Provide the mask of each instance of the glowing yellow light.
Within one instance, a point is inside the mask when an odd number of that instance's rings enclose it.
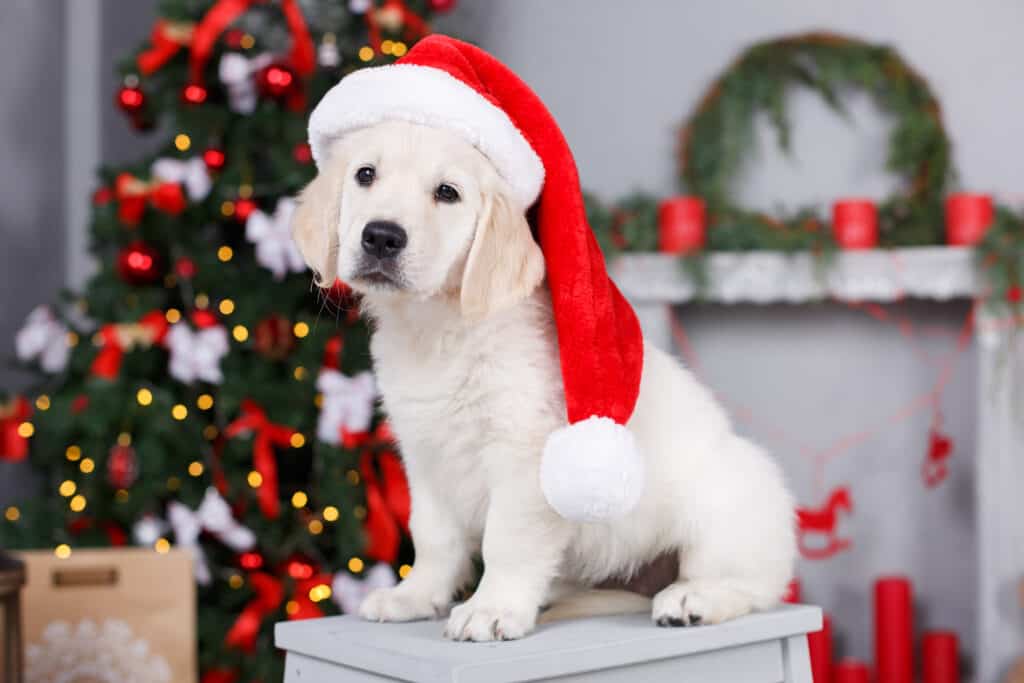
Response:
[[[188,472],[190,476],[194,477],[198,477],[202,475],[204,471],[204,467],[202,463],[198,461],[194,461],[189,464],[188,468]]]
[[[348,562],[348,568],[351,572],[356,573],[362,572],[364,568],[364,564],[363,560],[358,557],[352,557]]]
[[[72,555],[72,551],[69,545],[65,544],[61,544],[55,547],[54,554],[59,559],[66,559]]]
[[[238,44],[244,49],[251,49],[255,44],[255,39],[253,35],[247,33],[243,35]]]
[[[308,527],[310,533],[314,535],[319,535],[323,530],[323,524],[320,520],[314,519],[309,522]]]
[[[209,410],[213,406],[214,402],[212,395],[208,394],[201,394],[197,399],[196,403],[198,408],[202,410]]]
[[[229,315],[234,312],[235,308],[234,302],[230,299],[224,299],[219,304],[218,308],[221,314],[225,315]]]
[[[136,398],[137,402],[142,406],[147,406],[151,404],[153,400],[153,396],[151,391],[147,388],[141,388],[137,391]]]
[[[217,249],[217,258],[222,262],[226,262],[230,261],[233,257],[233,249],[229,246],[223,245]]]
[[[182,404],[177,404],[172,407],[171,413],[173,418],[180,421],[185,419],[188,414],[188,410],[186,406]]]
[[[132,441],[132,437],[130,433],[126,432],[120,432],[117,438],[118,445],[127,447],[131,445]]]
[[[297,432],[292,435],[290,439],[290,443],[293,448],[300,448],[304,445],[306,441],[304,436],[300,433]]]
[[[75,445],[69,445],[65,452],[65,456],[68,461],[74,462],[78,461],[81,457],[81,450],[79,446]]]
[[[203,428],[203,436],[208,440],[213,440],[218,437],[219,431],[216,426],[211,424]]]
[[[170,491],[176,491],[180,488],[181,484],[181,480],[176,476],[172,476],[167,479],[166,488]]]
[[[95,467],[95,462],[90,458],[85,458],[80,461],[79,468],[82,473],[88,474],[94,471]]]
[[[128,502],[130,496],[129,492],[125,489],[118,489],[115,493],[115,500],[120,503]]]
[[[68,332],[66,337],[67,345],[71,347],[76,346],[79,342],[79,335],[74,332]]]
[[[381,44],[380,49],[383,54],[391,54],[394,43],[390,40],[384,40]]]
[[[359,472],[353,469],[349,469],[346,474],[346,478],[349,484],[353,486],[359,485],[360,481],[360,477]]]
[[[319,602],[330,598],[332,592],[329,586],[325,584],[319,584],[312,587],[308,594],[310,599],[314,602]]]
[[[305,507],[308,502],[308,497],[306,493],[302,491],[297,491],[292,495],[291,502],[294,508],[301,508]]]
[[[75,495],[70,501],[69,504],[70,509],[74,512],[79,512],[83,511],[86,507],[87,503],[86,499],[82,494]]]
[[[165,318],[169,324],[173,324],[178,322],[181,318],[181,313],[178,309],[174,308],[169,308],[165,313]]]
[[[36,408],[41,411],[45,411],[49,409],[51,404],[50,399],[47,395],[43,394],[38,396],[35,402]]]
[[[20,517],[20,512],[18,508],[14,506],[9,506],[5,511],[5,519],[11,522],[17,521]]]
[[[407,564],[402,564],[399,569],[399,574],[400,578],[405,579],[411,571],[412,567]]]
[[[246,183],[244,183],[239,186],[238,191],[238,196],[243,199],[248,199],[252,197],[253,191],[253,185]]]
[[[194,302],[196,307],[202,309],[208,308],[209,303],[209,298],[207,294],[203,293],[200,293],[196,295]]]
[[[220,209],[223,216],[230,217],[235,213],[235,203],[229,200],[225,200],[227,201],[222,202]]]
[[[165,538],[159,538],[154,544],[154,550],[158,553],[162,554],[166,554],[170,550],[171,546],[170,542]]]
[[[334,506],[329,506],[324,509],[323,513],[323,517],[326,521],[330,522],[334,522],[338,519],[340,514],[338,508]]]
[[[19,424],[17,430],[18,435],[23,438],[28,438],[32,437],[35,431],[34,425],[31,422],[25,421]]]
[[[317,408],[321,408],[323,403],[323,396],[321,393],[317,393],[314,397],[314,404]]]
[[[407,52],[408,48],[406,44],[399,41],[395,42],[392,48],[392,54],[396,57],[401,57]]]
[[[293,331],[294,335],[298,338],[302,338],[306,337],[309,333],[310,329],[308,324],[304,322],[297,322],[293,327]]]
[[[307,371],[305,367],[301,366],[298,366],[294,369],[293,374],[295,380],[302,381],[307,377]]]
[[[258,488],[262,485],[263,481],[263,477],[259,472],[255,471],[250,471],[247,477],[247,482],[250,487],[254,488]]]
[[[374,52],[372,48],[368,46],[362,46],[358,52],[358,56],[362,61],[367,62],[372,60],[374,56]]]
[[[357,520],[362,520],[366,517],[367,513],[366,508],[361,505],[356,505],[353,510],[353,515]]]
[[[77,489],[77,486],[74,481],[70,480],[64,480],[60,485],[58,489],[60,494],[64,497],[69,497],[73,495]]]
[[[297,602],[293,600],[289,600],[286,604],[286,613],[289,615],[293,615],[297,613],[299,609],[299,606]]]
[[[239,342],[244,342],[248,339],[249,333],[246,327],[242,325],[235,325],[232,330],[232,334],[235,340]]]
[[[244,584],[244,580],[241,575],[237,574],[232,574],[229,579],[229,586],[233,589],[237,589],[241,588]]]
[[[186,151],[190,148],[191,144],[191,140],[188,134],[180,133],[174,137],[174,141],[175,147],[180,151]]]

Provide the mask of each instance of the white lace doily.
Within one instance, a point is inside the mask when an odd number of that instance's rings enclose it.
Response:
[[[74,625],[63,621],[53,621],[44,629],[41,642],[29,644],[26,653],[26,683],[163,683],[171,683],[171,672],[168,663],[162,656],[151,652],[149,643],[135,634],[128,623],[117,620],[106,620],[99,624],[90,620],[83,620]]]

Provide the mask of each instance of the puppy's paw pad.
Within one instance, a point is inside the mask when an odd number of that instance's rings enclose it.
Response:
[[[387,622],[400,622],[441,617],[446,611],[446,605],[432,600],[429,595],[402,589],[400,586],[395,588],[380,589],[376,590],[366,597],[360,606],[359,611],[360,617],[368,621]]]
[[[536,615],[523,610],[496,605],[476,604],[471,600],[452,609],[445,632],[445,637],[454,640],[480,642],[517,639],[526,635],[534,627]]]

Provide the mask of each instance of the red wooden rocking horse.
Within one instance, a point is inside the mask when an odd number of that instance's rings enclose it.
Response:
[[[810,559],[826,559],[848,548],[851,540],[837,537],[837,528],[840,512],[851,513],[853,508],[852,501],[848,488],[844,486],[834,489],[824,506],[816,509],[798,508],[798,546],[803,557]],[[817,536],[824,538],[824,545],[812,544],[807,541]]]

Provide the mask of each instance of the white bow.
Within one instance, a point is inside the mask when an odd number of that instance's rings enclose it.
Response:
[[[359,580],[347,572],[338,572],[334,577],[332,584],[332,597],[344,613],[353,614],[357,612],[360,605],[367,595],[377,589],[393,587],[397,582],[397,578],[390,565],[383,563],[378,563],[368,570],[364,580]]]
[[[140,546],[151,547],[159,538],[165,534],[168,529],[167,523],[155,515],[147,514],[137,521],[132,528],[132,536],[135,543]]]
[[[217,384],[221,382],[223,377],[219,364],[221,359],[228,352],[229,346],[226,329],[218,325],[194,331],[186,323],[180,322],[172,325],[163,342],[170,352],[169,371],[170,375],[182,383],[191,383],[198,379]]]
[[[269,65],[273,60],[273,55],[265,54],[250,58],[236,52],[227,52],[221,58],[219,65],[219,77],[227,88],[229,102],[232,110],[239,113],[250,114],[255,110],[258,100],[258,95],[253,77],[255,72]]]
[[[292,238],[290,226],[291,220],[296,204],[294,199],[284,198],[278,201],[272,217],[260,210],[254,210],[247,219],[246,230],[246,239],[255,244],[255,256],[258,263],[271,271],[276,279],[280,280],[289,272],[301,272],[305,270],[305,263]]]
[[[70,351],[67,339],[68,329],[56,318],[47,306],[38,306],[29,315],[24,324],[15,337],[15,348],[18,359],[26,363],[37,358],[44,372],[55,373],[62,371],[66,366]]]
[[[211,190],[212,182],[206,165],[200,157],[194,157],[187,160],[181,160],[170,158],[160,158],[151,165],[151,175],[166,182],[179,183],[184,185],[190,199],[197,201],[205,199]]]
[[[317,380],[317,388],[323,395],[317,430],[318,438],[325,443],[337,445],[340,441],[342,428],[351,433],[368,432],[372,419],[376,390],[374,378],[371,372],[364,371],[351,378],[333,369],[322,369]]]
[[[235,552],[242,552],[252,549],[256,543],[256,537],[254,533],[234,519],[229,505],[214,488],[209,487],[199,507],[194,511],[178,501],[173,501],[168,504],[167,512],[168,520],[174,531],[176,545],[189,549],[195,560],[195,574],[197,582],[203,585],[208,585],[212,579],[204,552],[199,542],[199,535],[204,530],[210,533]]]

